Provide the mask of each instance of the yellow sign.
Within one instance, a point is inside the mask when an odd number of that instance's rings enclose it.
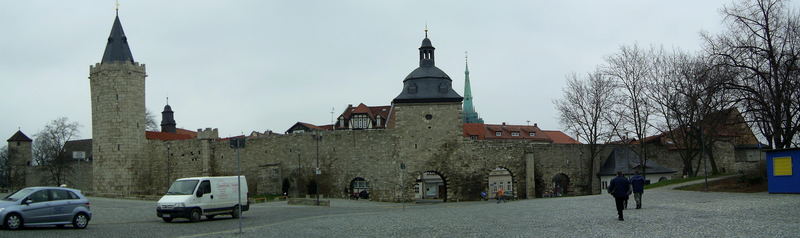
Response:
[[[777,158],[773,158],[773,175],[776,176],[791,176],[792,174],[792,158],[790,157],[775,157]]]

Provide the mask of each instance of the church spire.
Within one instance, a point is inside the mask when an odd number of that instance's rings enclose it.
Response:
[[[431,42],[429,38],[428,37],[428,32],[427,25],[426,23],[425,33],[425,37],[422,42],[420,49],[419,47],[420,61],[420,67],[431,67],[435,66],[434,57],[434,52],[435,48],[433,47]]]
[[[122,62],[134,62],[128,43],[127,38],[124,33],[118,14],[118,5],[117,7],[117,12],[105,50],[101,63]]]
[[[465,86],[464,90],[463,113],[463,123],[483,123],[483,120],[478,115],[474,108],[473,103],[473,99],[471,91],[471,86],[469,77],[468,60],[468,56],[465,50]]]

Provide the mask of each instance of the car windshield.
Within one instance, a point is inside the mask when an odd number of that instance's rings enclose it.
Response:
[[[173,183],[170,187],[166,194],[167,195],[191,195],[193,192],[199,180],[178,180]]]
[[[30,188],[26,188],[18,191],[3,198],[3,200],[12,201],[16,201],[20,199],[24,198],[30,194],[31,193],[35,191],[35,189]]]

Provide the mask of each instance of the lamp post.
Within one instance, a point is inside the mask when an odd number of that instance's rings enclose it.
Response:
[[[238,204],[239,208],[237,212],[238,212],[239,233],[241,234],[242,232],[241,210],[242,204],[241,193],[242,195],[241,184],[241,177],[240,154],[240,149],[245,147],[245,136],[240,138],[232,138],[230,141],[230,147],[236,149],[237,169],[237,186]]]
[[[300,179],[299,178],[301,169],[300,158],[300,154],[298,150],[297,153],[297,172],[295,176],[295,195],[298,199],[300,196],[299,183]]]
[[[403,212],[405,209],[405,187],[404,176],[406,167],[403,161],[400,163],[401,177],[401,202],[403,205]]]
[[[316,146],[316,167],[314,173],[315,171],[315,183],[316,189],[315,187],[316,197],[316,205],[319,206],[319,198],[320,194],[319,187],[319,182],[320,184],[319,178],[320,172],[321,174],[319,163],[319,142],[321,141],[322,137],[323,136],[319,135],[319,131],[315,131],[315,133],[313,136]]]

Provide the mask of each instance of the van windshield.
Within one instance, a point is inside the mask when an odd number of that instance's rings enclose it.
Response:
[[[166,194],[167,195],[189,195],[193,194],[193,192],[199,180],[178,180],[180,181],[175,181],[170,187]]]
[[[22,189],[10,195],[9,195],[2,199],[4,200],[11,201],[16,201],[20,199],[24,198],[34,191],[36,189],[28,188],[24,188],[26,189]]]

